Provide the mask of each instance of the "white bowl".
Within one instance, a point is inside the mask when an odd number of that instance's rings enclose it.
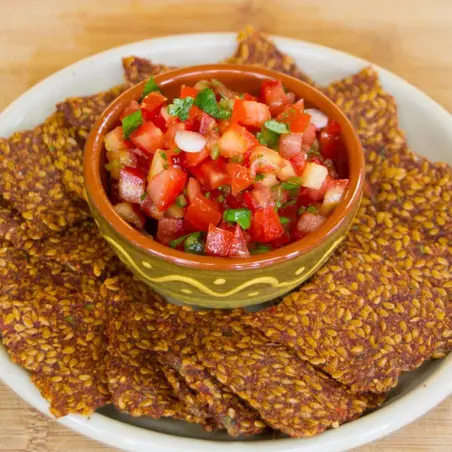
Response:
[[[357,420],[309,439],[287,439],[253,438],[241,441],[232,439],[221,433],[207,434],[197,427],[171,420],[158,421],[145,418],[135,419],[117,412],[107,406],[89,418],[72,415],[59,420],[63,424],[83,434],[115,447],[134,452],[147,451],[161,452],[176,451],[218,452],[227,451],[251,452],[288,451],[294,452],[341,451],[373,441],[411,422],[432,408],[452,393],[452,354],[440,361],[429,362],[416,371],[405,375],[381,408]],[[35,126],[54,110],[54,105],[68,96],[92,94],[122,82],[121,57],[131,55],[149,57],[160,63],[177,66],[216,62],[232,54],[235,47],[235,34],[218,33],[183,35],[149,40],[120,47],[92,56],[62,70],[33,87],[14,102],[0,116],[0,136],[7,136],[16,131]],[[409,143],[415,151],[433,160],[452,162],[452,119],[449,113],[419,90],[393,74],[377,67],[384,87],[397,98],[400,122],[407,135]],[[344,53],[310,43],[284,38],[275,38],[277,45],[284,51],[294,57],[299,66],[318,82],[324,84],[356,72],[369,63]],[[6,351],[0,347],[0,378],[17,393],[37,409],[48,414],[48,405],[30,381],[27,373],[9,360]]]

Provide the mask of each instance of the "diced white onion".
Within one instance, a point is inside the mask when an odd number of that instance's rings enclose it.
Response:
[[[311,122],[315,125],[317,129],[321,129],[325,127],[326,126],[328,122],[328,118],[324,113],[319,110],[312,108],[308,108],[310,109],[305,109],[305,113],[309,114],[311,117]]]
[[[177,131],[175,135],[175,143],[182,151],[190,153],[194,153],[201,152],[204,148],[206,144],[206,139],[201,134],[191,131]]]

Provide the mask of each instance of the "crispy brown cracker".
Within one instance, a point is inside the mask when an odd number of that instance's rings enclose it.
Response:
[[[74,97],[66,99],[64,102],[57,104],[57,110],[63,113],[67,120],[70,126],[74,127],[81,138],[86,139],[92,127],[100,115],[114,99],[120,95],[126,88],[124,85],[119,85],[107,91],[94,94],[90,96]]]
[[[204,340],[201,350],[198,354],[200,360],[216,378],[247,402],[260,413],[265,421],[274,428],[294,437],[312,436],[349,420],[359,417],[368,406],[368,395],[351,395],[346,388],[297,358],[294,353],[283,346],[271,343],[255,330],[237,322],[232,322],[221,332],[216,331]]]
[[[333,83],[327,87],[325,91],[328,96],[344,111],[355,126],[365,150],[370,146],[383,147],[389,139],[393,140],[394,131],[398,129],[397,106],[395,100],[392,96],[383,90],[377,72],[371,67],[366,67],[356,74]]]
[[[230,434],[235,436],[241,434],[256,434],[262,430],[263,425],[256,413],[243,404],[238,398],[212,379],[201,365],[192,366],[192,362],[185,364],[184,357],[194,356],[203,337],[224,318],[231,319],[239,314],[237,310],[233,314],[223,311],[194,311],[189,308],[162,303],[158,301],[149,303],[132,303],[125,312],[120,314],[110,326],[110,347],[126,359],[131,359],[142,350],[152,350],[156,352],[165,352],[159,354],[159,358],[164,364],[172,367],[177,370],[184,379],[190,389],[196,392],[198,402],[202,405],[207,406],[211,415],[218,425],[227,429]]]
[[[100,277],[105,273],[108,265],[113,258],[114,254],[107,242],[102,237],[99,232],[98,228],[94,222],[89,219],[69,228],[65,231],[48,238],[40,241],[36,240],[27,239],[26,234],[13,236],[11,241],[32,256],[38,257],[42,259],[54,261],[66,266],[72,270]]]
[[[237,38],[238,46],[233,56],[224,61],[227,63],[236,64],[248,64],[262,66],[294,77],[315,86],[315,82],[308,76],[301,71],[294,62],[293,58],[281,52],[270,38],[250,26],[248,26],[239,33]]]
[[[319,367],[339,381],[352,387],[354,391],[384,392],[395,385],[398,377],[402,372],[414,369],[431,356],[438,347],[442,347],[452,333],[451,321],[441,287],[450,278],[451,272],[447,249],[434,250],[427,246],[421,233],[393,220],[391,213],[379,211],[365,198],[341,253],[334,256],[312,279],[299,290],[286,297],[280,305],[249,316],[248,323],[258,328],[273,341],[285,344],[295,349],[302,358]]]
[[[54,164],[61,174],[62,181],[67,192],[78,199],[85,199],[84,190],[83,163],[83,149],[85,142],[78,137],[76,129],[68,124],[63,112],[56,112],[48,118],[42,126],[43,132],[43,140],[52,154]]]
[[[53,164],[51,155],[43,141],[43,134],[42,127],[38,126],[34,130],[16,133],[8,139],[0,139],[0,192],[4,199],[9,202],[12,208],[16,209],[27,222],[27,230],[31,237],[38,239],[61,231],[84,218],[87,214],[81,207],[68,196],[64,188],[60,174]]]
[[[0,196],[0,239],[5,238],[13,233],[13,232],[23,221],[18,211],[14,209],[11,205]]]
[[[134,56],[131,56],[122,58],[122,63],[124,71],[124,76],[127,84],[133,85],[137,84],[144,80],[148,79],[150,76],[154,76],[168,71],[174,68],[165,65],[159,64],[155,64],[150,60],[145,58]]]

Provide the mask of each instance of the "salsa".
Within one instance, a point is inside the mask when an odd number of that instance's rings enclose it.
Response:
[[[182,86],[178,98],[168,99],[151,77],[145,85],[141,100],[131,102],[122,112],[120,124],[105,136],[105,146],[111,183],[110,198],[115,210],[124,220],[145,233],[151,234],[162,244],[190,253],[216,256],[241,258],[275,249],[300,239],[319,228],[341,200],[348,183],[347,154],[341,138],[340,124],[314,108],[305,108],[303,99],[298,99],[277,80],[264,81],[258,94],[238,93],[216,80],[203,80],[192,86]]]

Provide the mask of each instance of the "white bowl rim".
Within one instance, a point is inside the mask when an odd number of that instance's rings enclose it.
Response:
[[[62,424],[82,434],[114,447],[135,452],[152,450],[156,452],[170,451],[179,452],[197,451],[208,452],[214,447],[217,452],[234,450],[242,452],[256,451],[269,452],[277,450],[281,452],[293,452],[342,451],[368,443],[384,436],[415,420],[434,407],[452,393],[452,353],[438,364],[437,368],[416,387],[407,394],[389,404],[362,418],[344,425],[335,430],[330,430],[316,437],[305,439],[288,439],[224,442],[176,436],[145,429],[115,420],[95,412],[89,419],[73,414],[57,420]],[[61,77],[68,77],[77,67],[90,64],[98,59],[124,56],[136,53],[136,49],[154,46],[177,46],[181,40],[198,40],[211,43],[229,42],[235,40],[236,33],[194,33],[155,38],[116,47],[81,60],[53,74],[32,87],[20,96],[0,114],[0,123],[12,112],[25,102],[28,97],[39,94],[40,90],[47,89]],[[416,97],[418,101],[434,118],[446,127],[452,130],[452,118],[445,109],[417,88],[394,74],[365,60],[353,56],[347,53],[316,44],[290,38],[274,36],[276,44],[282,48],[291,47],[303,47],[308,52],[345,59],[361,67],[372,66],[378,71],[384,83],[384,79],[391,79],[392,84]],[[10,361],[4,348],[0,346],[0,379],[35,408],[49,416],[48,404],[41,396],[30,380],[27,372],[17,366]]]

